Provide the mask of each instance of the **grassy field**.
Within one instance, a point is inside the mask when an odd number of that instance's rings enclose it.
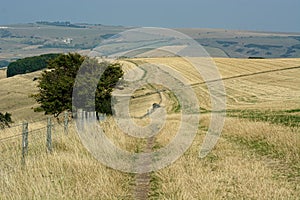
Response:
[[[149,199],[299,199],[300,193],[300,133],[299,129],[300,115],[300,78],[300,59],[243,59],[213,58],[223,79],[226,90],[227,104],[227,115],[222,135],[213,151],[206,157],[201,160],[198,156],[200,147],[209,125],[211,105],[205,84],[201,84],[202,79],[188,63],[180,58],[138,58],[129,60],[122,60],[124,71],[128,72],[136,67],[135,63],[158,63],[167,65],[181,74],[187,79],[196,93],[199,100],[202,113],[198,132],[192,145],[184,155],[173,164],[163,169],[151,173],[151,189],[148,195]],[[45,130],[29,135],[29,152],[26,169],[22,171],[20,149],[21,137],[2,142],[1,139],[9,137],[21,132],[21,127],[0,130],[0,158],[1,162],[0,199],[80,199],[84,198],[93,199],[135,199],[134,192],[136,188],[134,175],[113,170],[97,162],[83,146],[78,137],[71,122],[69,135],[64,135],[62,128],[55,121],[55,126],[53,138],[54,150],[53,154],[47,154],[45,148]],[[166,108],[168,115],[165,126],[155,138],[153,150],[167,145],[177,132],[180,115],[177,110],[181,108],[171,90],[161,90],[162,86],[151,84],[136,91],[130,105],[131,116],[135,118],[136,123],[144,125],[149,124],[149,119],[136,119],[146,113],[148,108],[154,103],[159,103]],[[33,121],[43,119],[42,113],[34,113],[31,108],[37,106],[32,99],[28,98],[29,94],[36,92],[36,82],[31,81],[33,77],[38,76],[40,72],[33,73],[0,80],[1,87],[0,102],[0,108],[2,112],[11,112],[14,121],[18,124],[24,120]],[[145,150],[147,143],[146,139],[136,139],[123,134],[110,117],[101,124],[110,139],[120,147],[132,152],[141,152]],[[45,123],[36,123],[29,127],[31,131],[45,126]],[[157,88],[162,92],[157,94]]]
[[[134,182],[133,175],[120,172],[109,168],[101,164],[95,159],[91,155],[82,144],[72,123],[70,126],[68,135],[65,135],[62,127],[58,123],[54,124],[54,128],[52,136],[53,146],[53,151],[50,155],[46,150],[46,128],[37,131],[33,131],[46,126],[46,121],[38,123],[29,123],[29,141],[28,154],[26,157],[26,168],[21,163],[21,137],[19,137],[4,141],[2,139],[21,132],[21,127],[17,128],[12,128],[1,132],[0,143],[1,154],[0,171],[1,175],[0,186],[0,199],[100,199],[132,199],[131,186]]]
[[[172,165],[153,174],[151,199],[290,199],[298,199],[299,195],[300,171],[300,134],[299,129],[300,119],[299,102],[300,92],[299,87],[300,83],[299,74],[300,59],[256,59],[258,60],[215,58],[214,60],[224,81],[227,99],[227,117],[221,138],[213,151],[203,160],[197,157],[200,147],[209,125],[210,119],[209,115],[211,107],[207,89],[205,84],[200,84],[203,80],[193,68],[184,60],[180,58],[147,58],[130,60],[131,62],[144,63],[165,64],[182,74],[191,84],[198,96],[202,113],[199,131],[191,148],[177,161]],[[178,129],[173,126],[172,133],[158,135],[156,139],[156,146],[161,147],[167,145]]]
[[[6,78],[6,69],[0,69],[0,80]]]
[[[1,112],[9,112],[13,115],[13,120],[17,123],[23,120],[34,120],[44,118],[43,113],[35,113],[32,108],[38,107],[38,105],[33,98],[28,97],[38,91],[37,87],[37,81],[33,81],[33,78],[39,76],[41,72],[40,72],[36,72],[23,75],[18,75],[11,78],[3,78],[3,75],[0,81],[1,86],[0,95],[0,108]]]
[[[299,108],[299,102],[300,92],[298,88],[300,84],[300,79],[298,78],[300,74],[300,59],[243,59],[221,58],[213,58],[223,80],[226,91],[227,101],[227,109],[252,109],[275,110],[286,110]],[[137,63],[146,62],[156,64],[166,64],[184,76],[189,82],[198,94],[200,101],[200,106],[204,109],[209,110],[209,101],[205,84],[196,84],[203,82],[201,75],[186,61],[181,58],[146,58],[144,59],[133,59],[132,61]],[[201,63],[201,59],[194,58],[196,61]]]

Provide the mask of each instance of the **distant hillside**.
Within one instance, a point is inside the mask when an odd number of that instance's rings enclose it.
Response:
[[[104,40],[116,34],[134,27],[112,26],[107,26],[99,24],[80,24],[68,22],[38,22],[36,23],[0,26],[0,61],[10,62],[21,58],[49,53],[73,52],[75,51],[90,50],[99,45]],[[176,30],[188,35],[205,47],[209,54],[213,57],[225,57],[242,58],[253,57],[276,58],[300,58],[300,33],[275,33],[247,31],[239,31],[220,29],[198,29],[176,29]]]
[[[128,29],[128,28],[120,26],[106,26],[98,24],[93,25],[89,24],[75,24],[68,22],[37,22],[39,23],[20,24],[0,26],[0,60],[10,62],[14,61],[18,59],[33,56],[50,53],[56,53],[71,52],[85,50],[89,50],[95,47],[103,40],[118,33]]]
[[[193,38],[207,49],[210,54],[210,48],[218,49],[224,52],[228,57],[239,58],[255,57],[276,58],[300,58],[300,33],[285,33],[263,32],[243,31],[239,31],[220,29],[177,29]],[[220,55],[212,55],[218,57],[224,57]]]

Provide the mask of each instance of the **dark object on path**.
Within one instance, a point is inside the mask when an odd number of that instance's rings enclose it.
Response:
[[[156,109],[161,107],[159,104],[155,103],[152,105],[153,109]]]

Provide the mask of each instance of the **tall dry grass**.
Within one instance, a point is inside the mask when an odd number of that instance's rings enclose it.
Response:
[[[2,79],[6,78],[6,69],[0,69],[0,79]]]
[[[203,159],[198,158],[199,150],[205,134],[209,119],[205,116],[201,122],[203,127],[199,132],[194,142],[188,151],[178,160],[173,165],[154,173],[156,184],[155,191],[153,194],[153,199],[298,199],[300,195],[300,176],[299,171],[300,165],[299,158],[300,154],[299,137],[299,130],[293,130],[282,126],[269,124],[265,122],[252,122],[245,120],[227,118],[225,126],[222,135],[213,151],[209,155]],[[169,138],[165,136],[156,140],[158,142],[169,140]],[[257,145],[252,145],[258,141],[266,141]],[[275,152],[280,152],[279,157]],[[258,145],[266,145],[265,147]]]
[[[210,121],[208,117],[203,115],[197,135],[192,145],[182,157],[170,166],[152,173],[150,199],[299,199],[300,193],[300,171],[300,140],[299,128],[285,126],[256,121],[250,121],[246,119],[227,118],[221,138],[211,153],[203,159],[198,158],[199,150]],[[123,173],[106,167],[93,158],[89,152],[85,149],[78,137],[73,124],[68,135],[64,135],[63,130],[60,126],[55,126],[53,137],[53,154],[47,154],[45,144],[45,130],[41,130],[29,135],[29,154],[26,159],[26,168],[22,170],[21,161],[21,136],[13,139],[0,143],[0,171],[1,175],[0,186],[0,199],[133,199],[134,178],[132,174]],[[285,110],[299,108],[298,70],[274,73],[239,79],[226,80],[225,85],[227,93],[227,107],[240,110],[246,109]],[[29,93],[36,91],[35,84],[32,80],[34,74],[22,75],[0,82],[4,88],[0,93],[0,108],[5,111],[12,111],[17,123],[25,119],[34,120],[41,118],[42,113],[36,114],[31,109],[33,103],[32,99],[26,99]],[[167,145],[177,132],[180,118],[178,113],[174,113],[178,104],[169,91],[133,99],[130,106],[131,116],[142,116],[153,103],[160,101],[169,115],[163,129],[156,135],[154,149],[160,148]],[[274,59],[257,60],[223,59],[214,59],[220,69],[221,75],[225,77],[257,72],[262,70],[279,69],[292,66],[297,66],[299,59]],[[115,123],[113,118],[109,118],[101,124],[107,135],[116,145],[125,150],[138,153],[144,151],[148,141],[127,136]],[[199,77],[193,74],[194,70],[186,70],[187,64],[177,58],[152,58],[145,61],[166,62],[193,82],[199,81]],[[199,99],[200,107],[209,109],[211,105],[205,84],[194,88]],[[0,139],[12,136],[21,132],[21,127],[0,131]],[[135,95],[156,91],[150,87],[137,91]],[[150,122],[146,117],[144,120],[134,119],[137,124],[146,125]],[[30,130],[46,127],[42,123],[36,123]],[[124,68],[128,71],[135,67],[131,65]],[[143,59],[133,59],[134,62],[144,62]],[[14,82],[24,83],[13,85]]]
[[[107,167],[103,165],[91,156],[82,144],[78,137],[73,124],[70,128],[69,134],[65,135],[62,128],[58,125],[56,125],[52,135],[53,139],[53,153],[49,154],[46,150],[46,133],[44,129],[33,133],[29,133],[29,148],[25,169],[21,164],[21,137],[0,143],[1,163],[0,199],[132,199],[131,186],[133,182],[133,176],[130,174],[123,173]],[[3,136],[5,134],[0,132]]]

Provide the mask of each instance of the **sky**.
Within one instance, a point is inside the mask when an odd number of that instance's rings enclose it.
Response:
[[[300,32],[300,0],[179,0],[98,0],[1,0],[0,7],[0,23],[1,25],[42,21],[70,21],[73,23],[79,23],[83,22],[87,23],[111,25],[136,26],[176,28],[215,28],[235,30],[271,31],[278,32]]]

